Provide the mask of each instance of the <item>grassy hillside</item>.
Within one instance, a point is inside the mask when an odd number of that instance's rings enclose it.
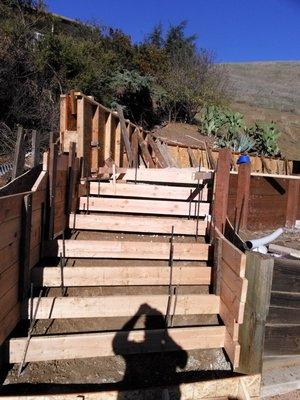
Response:
[[[226,64],[228,72],[233,99],[232,108],[243,113],[246,119],[250,123],[258,119],[263,120],[272,120],[278,123],[283,133],[280,139],[280,147],[283,155],[289,158],[300,160],[300,62],[259,62],[255,63],[234,63]]]

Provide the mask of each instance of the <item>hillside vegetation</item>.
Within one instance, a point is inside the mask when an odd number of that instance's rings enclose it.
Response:
[[[300,62],[259,62],[255,63],[234,63],[226,64],[232,95],[231,108],[240,112],[245,116],[246,123],[253,124],[256,120],[271,121],[276,122],[282,133],[279,139],[279,146],[282,154],[288,158],[298,160],[300,159]]]

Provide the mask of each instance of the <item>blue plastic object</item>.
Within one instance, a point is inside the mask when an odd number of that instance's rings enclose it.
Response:
[[[243,155],[239,156],[239,157],[237,161],[237,164],[248,164],[252,161],[250,161],[250,157],[247,155]]]

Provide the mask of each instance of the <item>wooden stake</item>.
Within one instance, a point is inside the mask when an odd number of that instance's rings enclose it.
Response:
[[[229,189],[230,169],[231,163],[231,153],[230,149],[220,149],[219,156],[217,168],[215,176],[215,194],[213,210],[213,217],[214,225],[223,233],[225,226],[226,219],[227,213],[228,197]]]
[[[235,211],[235,222],[234,227],[236,232],[239,232],[239,229],[245,229],[247,226],[247,221],[249,209],[250,188],[251,168],[251,163],[247,164],[240,164],[238,168],[238,176],[237,189]]]
[[[32,135],[31,139],[32,147],[31,166],[32,167],[33,167],[39,164],[40,158],[40,135],[36,130],[32,130]]]
[[[287,199],[286,208],[286,221],[285,226],[288,228],[294,228],[297,217],[299,205],[299,187],[300,189],[299,181],[290,179],[289,181],[288,179]]]
[[[18,127],[17,138],[17,142],[16,142],[14,158],[12,174],[12,179],[14,179],[23,173],[25,160],[25,154],[26,150],[25,145],[25,140],[26,136],[25,132],[21,126]]]

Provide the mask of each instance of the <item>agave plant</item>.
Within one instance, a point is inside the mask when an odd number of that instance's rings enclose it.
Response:
[[[280,132],[277,126],[274,122],[269,123],[267,122],[259,121],[254,124],[254,126],[248,129],[248,134],[255,142],[255,148],[258,154],[269,156],[277,155],[279,152],[278,143],[278,139],[280,135]]]
[[[212,106],[206,106],[203,110],[202,115],[200,119],[200,123],[201,131],[205,133],[210,136],[217,133],[220,128],[224,123],[224,115],[220,109],[219,107],[211,105]]]

